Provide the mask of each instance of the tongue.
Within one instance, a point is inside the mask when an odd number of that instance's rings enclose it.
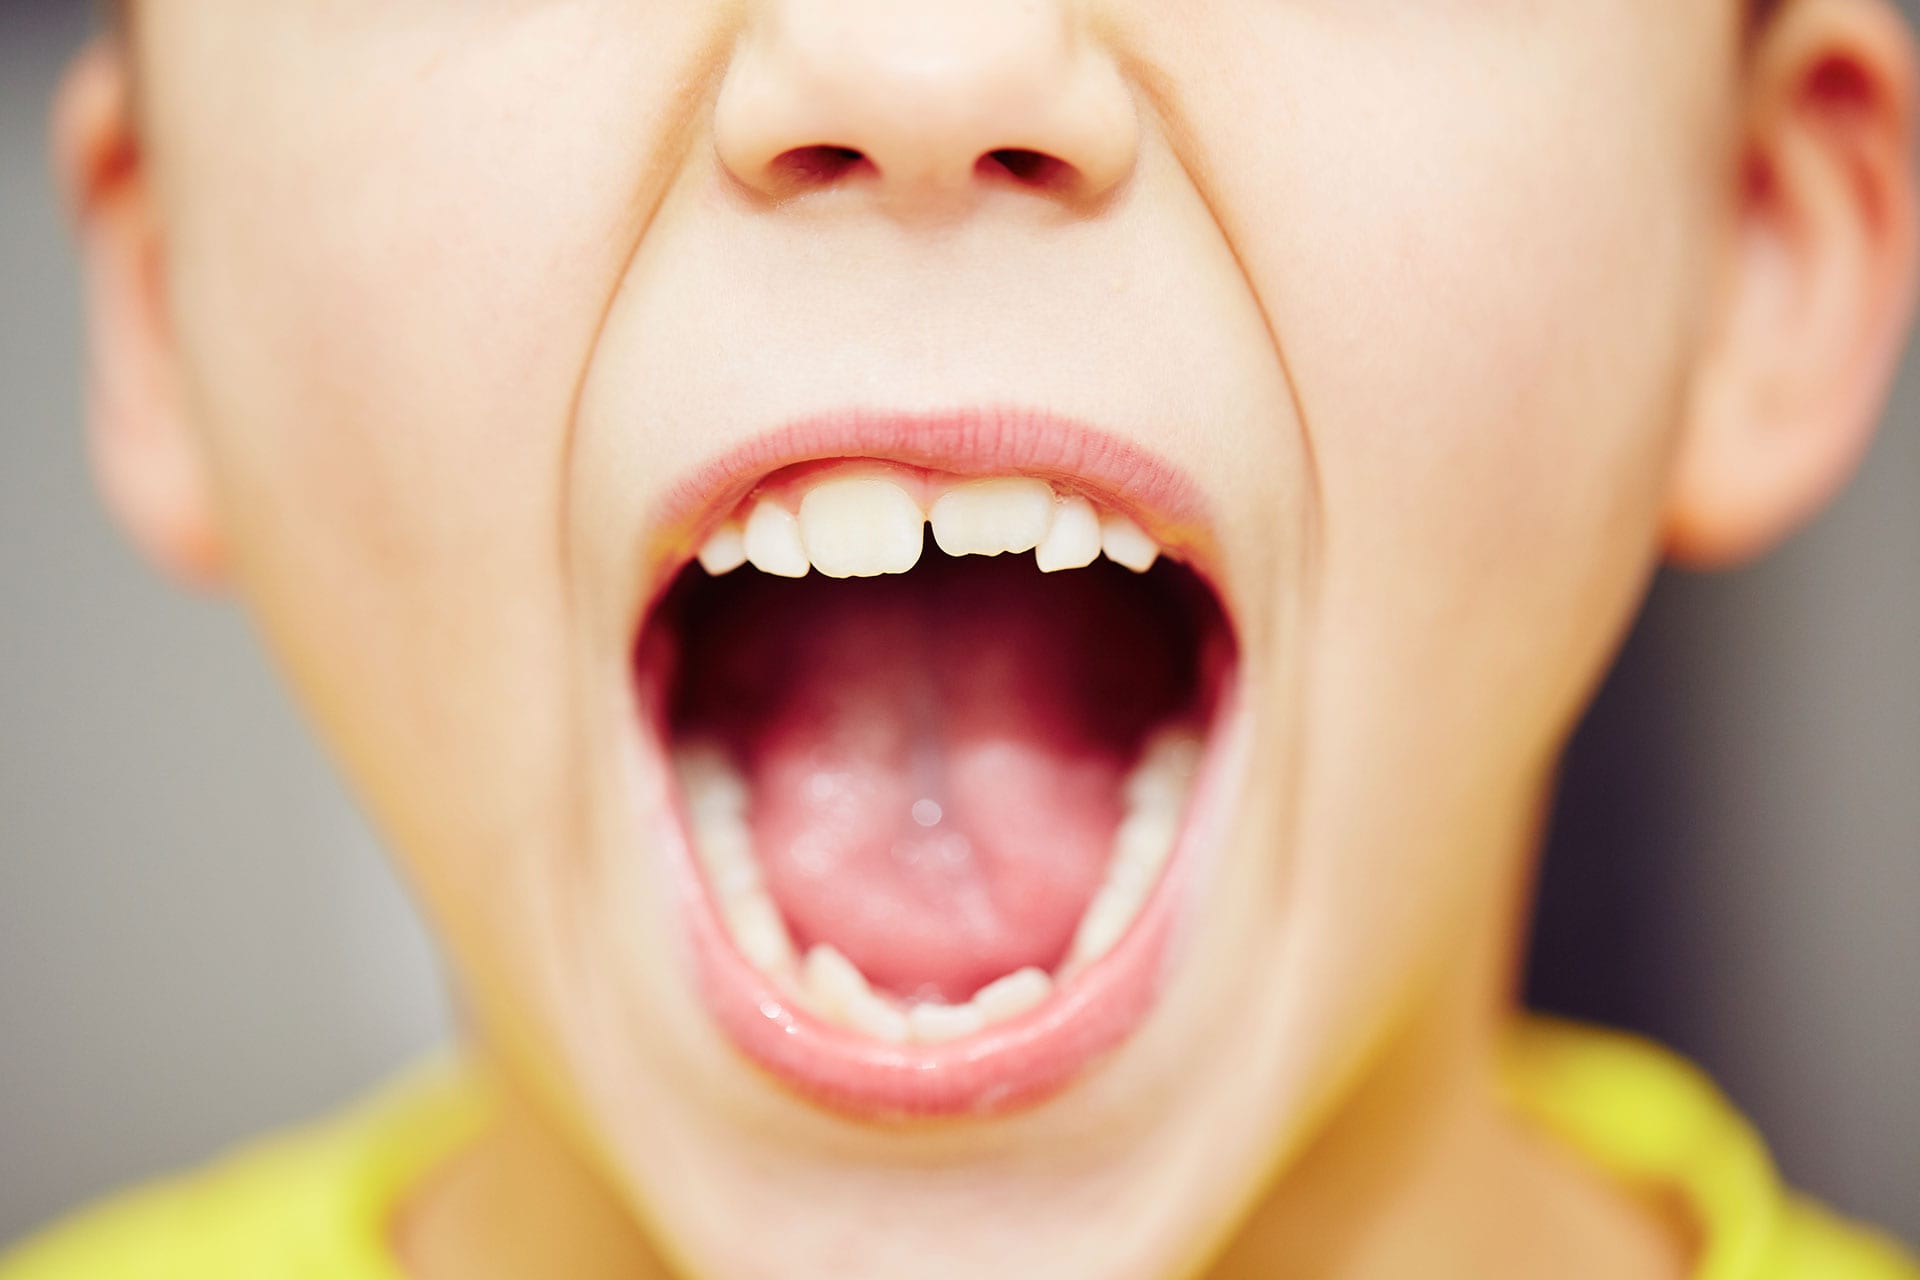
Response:
[[[961,1001],[988,981],[1027,965],[1057,964],[1104,872],[1120,811],[1121,782],[1146,732],[1177,709],[1183,691],[1170,628],[1149,614],[1147,595],[1108,566],[1043,578],[1029,563],[931,556],[913,574],[857,582],[746,580],[722,599],[706,627],[691,631],[684,721],[727,739],[749,778],[755,844],[770,889],[801,946],[830,943],[852,959],[876,986],[903,995]]]

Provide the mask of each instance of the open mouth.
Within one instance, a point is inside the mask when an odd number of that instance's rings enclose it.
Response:
[[[679,781],[688,909],[702,994],[719,1022],[750,1057],[813,1099],[862,1115],[983,1113],[1039,1099],[1123,1041],[1151,1007],[1164,978],[1198,783],[1234,663],[1231,631],[1212,588],[1149,533],[1150,513],[1122,511],[1093,487],[1061,474],[978,474],[861,456],[779,465],[705,518],[696,556],[679,570],[643,623],[635,657],[645,718]]]

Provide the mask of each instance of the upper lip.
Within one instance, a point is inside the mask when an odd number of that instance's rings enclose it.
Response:
[[[672,485],[651,523],[649,580],[657,590],[691,557],[695,548],[762,480],[782,468],[804,462],[839,458],[880,460],[965,476],[1015,474],[1060,480],[1134,519],[1168,552],[1210,580],[1216,560],[1208,508],[1197,482],[1183,469],[1142,444],[1099,427],[1043,409],[997,404],[932,411],[898,411],[859,407],[806,416],[769,430],[707,460]]]

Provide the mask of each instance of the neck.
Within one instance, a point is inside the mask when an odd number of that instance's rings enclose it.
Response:
[[[1432,1280],[1549,1275],[1571,1280],[1676,1280],[1688,1274],[1684,1228],[1613,1183],[1507,1107],[1498,1084],[1500,1036],[1513,1016],[1526,923],[1529,857],[1510,859],[1514,872],[1460,936],[1469,940],[1414,1011],[1398,1025],[1308,1148],[1283,1172],[1206,1275],[1212,1280],[1326,1280]]]
[[[491,1082],[499,1103],[494,1121],[483,1135],[416,1192],[404,1208],[395,1230],[395,1245],[403,1272],[414,1280],[523,1280],[530,1276],[565,1276],[572,1280],[667,1280],[673,1273],[658,1256],[606,1182],[580,1161],[531,1101],[509,1083],[503,1073],[493,1072]]]

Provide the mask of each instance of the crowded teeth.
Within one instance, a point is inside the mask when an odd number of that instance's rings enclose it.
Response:
[[[742,528],[731,520],[711,535],[699,550],[697,558],[704,569],[714,577],[731,572],[748,560]]]
[[[1099,557],[1102,547],[1100,518],[1092,503],[1084,497],[1073,495],[1065,498],[1056,506],[1050,527],[1036,549],[1036,565],[1044,573],[1085,567]]]
[[[1144,572],[1152,566],[1159,554],[1159,548],[1150,536],[1135,522],[1126,516],[1109,512],[1101,520],[1101,534],[1102,548],[1107,558],[1135,572]]]
[[[960,483],[937,498],[929,514],[936,543],[949,556],[978,555],[990,556],[1033,550],[1047,534],[1055,503],[1051,487],[1044,481],[1026,477],[1004,477]]]
[[[935,543],[950,557],[1035,552],[1035,566],[1048,573],[1088,566],[1101,555],[1136,572],[1146,572],[1163,552],[1136,520],[1102,509],[1083,495],[1057,493],[1049,482],[1033,477],[1006,476],[952,483],[924,511],[914,489],[893,474],[862,470],[817,481],[800,496],[797,511],[767,496],[716,529],[698,549],[697,560],[712,577],[729,573],[745,562],[775,576],[802,578],[812,569],[835,579],[907,573],[921,558],[926,525],[931,525]]]
[[[876,475],[831,479],[814,486],[802,500],[798,518],[800,537],[812,566],[832,578],[864,577],[906,572],[916,564],[922,551],[924,516],[914,499],[902,487]]]
[[[908,1039],[909,1025],[907,1016],[885,999],[874,992],[857,966],[833,946],[821,944],[810,948],[805,959],[803,980],[807,994],[818,1012],[855,1030],[890,1043],[902,1043]]]
[[[743,546],[747,559],[758,569],[772,575],[793,578],[805,577],[809,570],[809,559],[803,544],[799,524],[792,513],[770,501],[761,501],[754,506],[744,529]]]

